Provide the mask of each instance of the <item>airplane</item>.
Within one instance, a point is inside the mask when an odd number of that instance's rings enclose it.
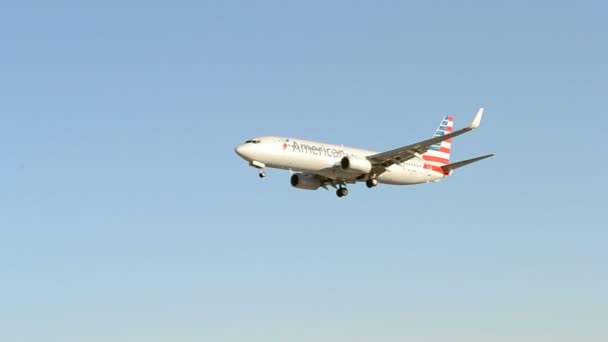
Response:
[[[450,116],[444,117],[432,138],[385,152],[377,152],[344,146],[284,137],[266,136],[251,139],[235,148],[236,154],[248,162],[250,166],[260,169],[259,178],[266,177],[265,167],[286,170],[292,173],[290,180],[292,186],[299,189],[312,190],[334,188],[338,197],[348,196],[347,184],[365,183],[369,189],[381,184],[398,185],[410,185],[437,182],[451,175],[455,169],[495,156],[490,154],[450,164],[452,138],[476,129],[480,126],[484,108],[480,108],[471,125],[456,131],[453,130],[454,118]]]

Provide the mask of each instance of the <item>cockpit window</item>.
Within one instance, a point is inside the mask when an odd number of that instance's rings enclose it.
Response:
[[[244,143],[246,144],[251,143],[256,144],[260,143],[260,140],[252,139],[254,140],[248,140]]]

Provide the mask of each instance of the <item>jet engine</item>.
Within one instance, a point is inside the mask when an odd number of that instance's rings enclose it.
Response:
[[[321,185],[321,180],[317,176],[303,173],[296,173],[291,176],[290,182],[292,186],[299,189],[312,190],[317,190]]]
[[[360,174],[366,174],[370,172],[372,168],[372,164],[366,158],[352,155],[348,156],[342,157],[340,164],[342,169],[349,172]]]

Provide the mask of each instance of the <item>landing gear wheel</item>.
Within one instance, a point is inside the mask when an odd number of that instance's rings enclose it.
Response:
[[[266,177],[266,174],[264,170],[262,170],[261,172],[260,170],[259,177],[262,178]]]
[[[371,178],[366,181],[366,185],[369,189],[370,188],[374,187],[378,185],[378,180],[374,178]]]
[[[338,197],[344,197],[348,195],[348,189],[346,188],[339,188],[336,193]]]

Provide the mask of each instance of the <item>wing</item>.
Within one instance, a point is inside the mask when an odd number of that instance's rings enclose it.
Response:
[[[324,176],[318,175],[318,174],[314,176],[318,177],[321,181],[321,187],[325,189],[326,190],[328,190],[328,186],[330,186],[334,188],[337,188],[337,186],[346,186],[346,184],[356,184],[355,180],[351,180],[336,178],[332,178]]]
[[[479,127],[483,114],[484,109],[480,108],[471,125],[454,132],[439,136],[410,145],[366,157],[371,162],[374,167],[373,169],[376,174],[381,174],[389,167],[392,165],[401,163],[416,157],[422,159],[422,154],[428,151],[430,147],[440,142],[466,133]]]
[[[320,180],[321,184],[320,186],[326,190],[330,189],[327,187],[332,187],[337,189],[338,186],[345,186],[348,184],[356,184],[356,180],[351,178],[328,176],[327,174],[333,169],[323,169],[318,173],[298,172],[316,177]],[[294,170],[290,170],[290,174],[294,174]],[[335,168],[339,168],[339,164],[333,167]]]

